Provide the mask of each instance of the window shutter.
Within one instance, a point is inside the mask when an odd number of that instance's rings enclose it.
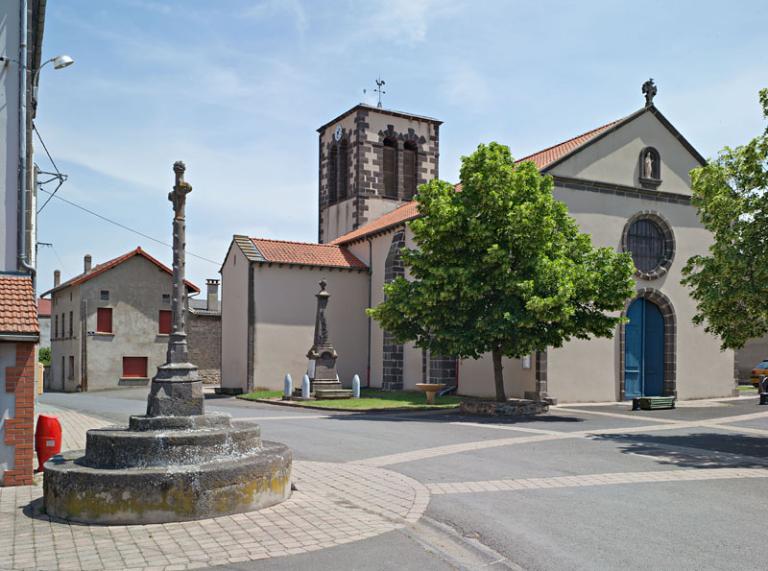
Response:
[[[112,308],[97,308],[97,332],[102,333],[113,333],[112,324]]]
[[[170,334],[172,330],[172,310],[159,310],[159,334]]]
[[[147,357],[123,357],[123,368],[122,377],[127,378],[147,378]]]

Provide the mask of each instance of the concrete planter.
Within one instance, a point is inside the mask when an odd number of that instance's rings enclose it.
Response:
[[[522,417],[531,416],[548,412],[549,404],[545,402],[540,402],[524,399],[510,399],[505,402],[501,402],[480,400],[470,400],[462,401],[459,409],[462,414],[466,414],[486,416]]]

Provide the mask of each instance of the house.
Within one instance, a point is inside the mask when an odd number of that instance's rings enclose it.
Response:
[[[383,285],[400,275],[408,277],[399,253],[403,247],[415,247],[408,222],[418,216],[417,204],[412,199],[417,185],[438,175],[440,122],[430,118],[360,104],[319,128],[319,243],[292,243],[235,235],[222,267],[223,389],[234,392],[259,387],[280,388],[284,374],[300,375],[306,367],[305,353],[312,343],[314,293],[320,277],[328,280],[330,338],[339,353],[340,380],[347,385],[355,372],[371,387],[411,389],[424,380],[456,383],[461,394],[492,397],[494,390],[491,359],[462,360],[430,355],[408,344],[400,345],[365,315],[365,309],[383,302]],[[690,170],[705,163],[703,158],[653,103],[655,88],[650,81],[643,87],[647,103],[635,112],[523,158],[554,179],[555,197],[564,202],[584,233],[591,234],[593,244],[631,252],[636,266],[636,294],[623,311],[630,323],[617,327],[614,339],[577,340],[522,358],[503,361],[507,395],[564,402],[619,401],[642,395],[675,395],[682,399],[731,396],[735,389],[733,351],[720,351],[719,340],[692,324],[695,302],[680,283],[682,267],[691,255],[705,253],[712,240],[691,204]]]
[[[58,274],[54,274],[54,287],[41,295],[51,297],[52,308],[51,363],[49,390],[71,392],[146,385],[158,366],[166,362],[167,338],[171,331],[172,270],[138,247],[123,255],[93,267],[91,255],[85,255],[83,273],[59,284]],[[199,289],[192,283],[185,281],[187,295],[199,293]]]
[[[51,299],[38,298],[37,302],[38,312],[38,318],[40,333],[40,338],[38,346],[39,349],[46,348],[50,348],[51,328]]]
[[[200,300],[189,298],[188,305],[186,328],[188,349],[190,361],[198,367],[198,375],[204,384],[219,384],[221,376],[221,347],[222,343],[221,330],[221,310],[218,292],[221,280],[209,278],[206,282],[206,298]]]
[[[38,0],[4,0],[0,5],[0,135],[0,486],[32,484],[33,472],[34,396],[36,369],[36,343],[40,339],[34,290],[36,226],[36,186],[32,127],[37,107],[36,70],[40,70],[45,19],[45,2]]]

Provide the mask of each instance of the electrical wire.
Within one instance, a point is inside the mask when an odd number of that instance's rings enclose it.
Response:
[[[168,243],[141,232],[109,218],[74,202],[57,195],[56,194],[55,198],[72,206],[90,214],[104,221],[114,225],[152,241],[167,247],[172,248],[173,246]],[[220,262],[215,261],[205,257],[193,253],[187,250],[186,254],[213,264],[220,266]],[[48,191],[40,187],[40,190],[50,195],[50,199],[54,197],[55,192]]]
[[[40,208],[36,211],[38,215],[56,194],[62,185],[67,176],[61,173],[51,155],[34,122],[32,127],[47,156],[55,171],[59,182],[57,186]]]

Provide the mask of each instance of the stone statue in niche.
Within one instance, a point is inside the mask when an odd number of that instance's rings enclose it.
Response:
[[[644,161],[643,177],[647,179],[654,179],[654,158],[652,153],[649,149],[645,154]]]

